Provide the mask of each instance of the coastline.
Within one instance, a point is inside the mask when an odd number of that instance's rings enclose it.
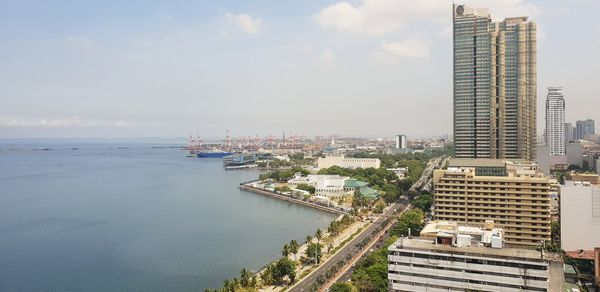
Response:
[[[240,184],[239,188],[246,191],[268,196],[278,199],[290,202],[309,207],[336,214],[341,215],[349,215],[349,213],[336,208],[330,207],[325,206],[310,202],[305,201],[276,193],[271,191],[251,186],[250,184],[259,180],[253,180],[255,181],[244,182]]]

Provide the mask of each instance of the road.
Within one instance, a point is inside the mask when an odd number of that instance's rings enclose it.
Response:
[[[316,282],[319,277],[325,278],[325,274],[333,267],[337,265],[340,261],[349,259],[361,251],[361,248],[357,245],[364,240],[371,237],[372,233],[376,232],[379,227],[383,228],[387,218],[391,216],[403,206],[398,203],[394,203],[385,213],[380,216],[364,231],[350,241],[327,261],[310,274],[302,279],[289,289],[289,291],[309,291],[312,284]]]
[[[310,291],[311,286],[320,278],[324,279],[328,278],[325,275],[342,260],[348,261],[353,257],[366,249],[368,250],[376,248],[383,243],[378,241],[361,248],[357,245],[366,239],[372,237],[376,231],[385,227],[386,219],[399,210],[404,209],[407,205],[395,203],[390,208],[363,232],[348,243],[328,260],[307,276],[302,279],[289,289],[289,291]],[[411,191],[423,188],[427,184],[431,177],[433,170],[441,166],[449,158],[445,155],[433,159],[429,161],[427,166],[418,181],[413,184],[410,189]],[[348,281],[353,269],[350,267],[338,278],[337,282]],[[362,257],[367,256],[370,251],[365,253]],[[386,232],[385,237],[389,234]]]

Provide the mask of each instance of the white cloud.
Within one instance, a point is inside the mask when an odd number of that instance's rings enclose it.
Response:
[[[333,62],[335,58],[335,56],[331,50],[327,49],[328,50],[324,50],[322,54],[323,58],[328,62]]]
[[[403,41],[389,42],[386,41],[382,42],[380,46],[374,54],[376,58],[380,61],[387,62],[395,62],[402,58],[416,58],[423,59],[429,57],[430,50],[430,46],[429,42],[420,38],[410,38]]]
[[[438,23],[448,22],[451,15],[451,2],[436,0],[421,0],[417,1],[401,0],[362,0],[359,4],[353,5],[344,1],[333,4],[322,9],[313,17],[320,25],[345,31],[375,35],[382,35],[395,32],[416,21],[426,21]],[[525,15],[534,17],[540,14],[540,10],[535,6],[522,0],[483,0],[479,1],[465,1],[467,5],[477,8],[489,8],[495,20],[508,16]]]
[[[254,18],[249,15],[241,13],[236,15],[230,13],[226,13],[225,18],[230,22],[234,24],[241,30],[245,33],[250,34],[259,34],[263,26],[262,20],[259,18]]]

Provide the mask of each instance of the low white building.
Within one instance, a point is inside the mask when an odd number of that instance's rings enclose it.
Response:
[[[377,158],[347,158],[343,156],[327,156],[325,157],[319,157],[317,163],[317,168],[319,169],[328,168],[334,166],[338,166],[338,167],[355,169],[358,168],[380,168],[380,160]]]
[[[596,247],[600,247],[600,186],[589,182],[573,181],[568,181],[561,187],[560,198],[561,238],[561,246],[565,251],[592,250]]]
[[[473,237],[468,235],[447,233],[440,230],[435,239],[413,238],[403,237],[388,247],[388,291],[495,291],[499,292],[546,291],[562,291],[564,280],[562,259],[560,255],[551,253],[543,253],[534,249],[512,248],[494,248],[488,247],[484,244],[472,241]]]
[[[315,187],[315,196],[322,196],[327,197],[331,199],[337,199],[341,197],[348,192],[344,189],[345,182],[350,178],[337,175],[314,175],[312,174],[304,177],[297,175],[292,179],[287,182],[290,187],[295,188],[300,184],[304,184]]]

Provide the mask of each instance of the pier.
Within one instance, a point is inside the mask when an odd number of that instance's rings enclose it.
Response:
[[[333,207],[329,207],[318,204],[297,199],[284,195],[276,193],[275,192],[251,186],[250,183],[255,182],[255,181],[241,183],[239,188],[243,190],[260,194],[268,196],[282,200],[298,204],[313,208],[332,213],[342,215],[348,215],[349,213]]]

